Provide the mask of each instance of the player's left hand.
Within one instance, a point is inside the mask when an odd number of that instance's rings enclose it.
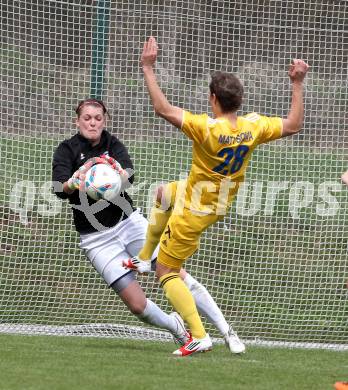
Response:
[[[109,163],[102,157],[94,157],[89,159],[76,171],[78,172],[78,176],[83,180],[85,179],[85,176],[88,170],[94,165],[98,164]]]
[[[157,43],[155,38],[151,36],[144,44],[143,50],[141,58],[141,62],[142,66],[152,66],[155,64],[157,56],[158,48]]]
[[[309,68],[309,65],[304,61],[300,59],[294,59],[291,64],[289,70],[288,74],[292,82],[302,82],[304,79],[306,75]]]
[[[126,173],[126,172],[122,167],[119,162],[112,157],[107,155],[101,155],[100,159],[101,158],[102,159],[108,164],[121,175],[125,175]]]

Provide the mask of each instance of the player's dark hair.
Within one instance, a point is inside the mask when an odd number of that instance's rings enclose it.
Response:
[[[103,102],[100,100],[93,98],[88,98],[80,102],[76,108],[75,111],[78,117],[80,117],[82,108],[85,106],[90,105],[97,107],[101,107],[103,111],[103,114],[106,114],[109,118],[110,116]]]
[[[223,112],[224,113],[237,111],[240,107],[242,103],[243,95],[244,90],[242,84],[238,78],[234,75],[230,73],[218,71],[213,73],[211,81],[209,87],[210,93],[215,95],[220,105]]]

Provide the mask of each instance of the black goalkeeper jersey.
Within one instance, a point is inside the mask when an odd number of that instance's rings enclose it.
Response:
[[[55,152],[53,158],[52,179],[54,183],[63,183],[67,181],[79,167],[80,167],[89,159],[93,157],[98,157],[104,154],[108,154],[120,163],[123,169],[129,168],[133,170],[133,165],[126,147],[114,136],[107,131],[103,130],[100,143],[96,146],[92,146],[89,141],[79,134],[74,135],[73,137],[60,143]],[[132,200],[128,194],[124,190],[119,197],[119,201],[114,203],[110,203],[103,209],[93,214],[92,219],[96,218],[97,222],[107,228],[112,227],[122,220],[126,219],[134,209]],[[58,188],[54,184],[53,189],[54,193],[61,199],[69,199],[70,204],[72,205],[74,222],[77,231],[82,234],[91,233],[99,230],[99,228],[94,227],[89,216],[92,209],[88,209],[87,213],[80,210],[74,206],[81,206],[79,191],[75,191],[70,195],[62,191],[62,188]],[[97,202],[87,196],[87,203],[91,206]],[[132,184],[134,180],[134,174],[128,180]],[[125,208],[121,205],[127,204]],[[122,206],[120,208],[117,204]]]

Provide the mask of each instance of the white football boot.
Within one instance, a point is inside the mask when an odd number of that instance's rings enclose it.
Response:
[[[233,330],[231,326],[230,327],[228,332],[225,336],[224,334],[224,339],[226,347],[229,349],[231,353],[236,354],[244,353],[246,348],[245,347],[245,346],[234,331]]]
[[[191,337],[187,342],[185,345],[184,345],[179,349],[173,352],[174,355],[183,357],[186,356],[201,352],[206,352],[211,350],[212,348],[212,342],[208,334],[203,338],[199,339]]]
[[[191,337],[190,333],[186,330],[183,319],[181,317],[178,313],[174,312],[170,313],[172,314],[168,314],[172,317],[173,317],[176,323],[177,329],[175,332],[171,332],[175,343],[181,346],[185,345],[187,342]]]
[[[151,261],[147,261],[141,260],[136,256],[135,256],[124,261],[123,259],[122,265],[124,268],[134,270],[141,274],[143,273],[147,273],[151,272]]]

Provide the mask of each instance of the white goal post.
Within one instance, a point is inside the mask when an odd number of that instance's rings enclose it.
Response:
[[[156,72],[170,101],[195,113],[209,112],[208,97],[209,76],[215,69],[237,73],[245,87],[245,97],[241,114],[253,111],[268,115],[286,116],[290,100],[290,85],[287,72],[291,59],[302,58],[311,66],[306,83],[304,129],[299,135],[262,146],[253,155],[246,181],[226,219],[203,234],[200,250],[187,262],[187,269],[206,286],[242,339],[251,344],[347,349],[348,315],[348,188],[341,183],[340,176],[348,168],[347,75],[348,51],[347,4],[345,0],[268,1],[254,0],[130,1],[0,0],[1,19],[0,50],[1,104],[0,181],[0,333],[53,334],[168,339],[170,335],[160,330],[146,328],[130,314],[112,290],[107,288],[78,248],[78,237],[73,228],[70,207],[50,194],[52,152],[60,142],[75,133],[74,109],[78,102],[93,93],[100,94],[111,114],[107,128],[122,140],[128,148],[136,168],[136,181],[131,193],[136,205],[148,213],[150,196],[155,183],[175,180],[187,173],[190,166],[190,143],[184,135],[154,115],[138,65],[144,40],[152,34],[157,38],[160,52]],[[168,312],[170,307],[151,276],[140,280],[148,295]],[[217,331],[207,324],[208,332],[218,338]]]

